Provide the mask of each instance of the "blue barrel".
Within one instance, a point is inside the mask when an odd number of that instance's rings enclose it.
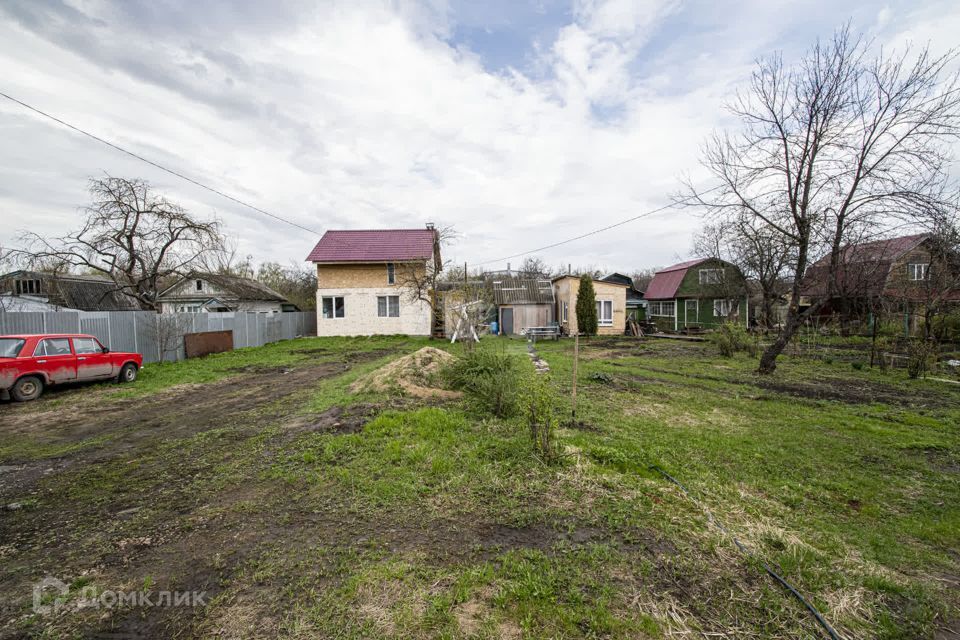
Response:
[[[498,322],[493,320],[490,324],[490,331],[492,335],[498,335]]]

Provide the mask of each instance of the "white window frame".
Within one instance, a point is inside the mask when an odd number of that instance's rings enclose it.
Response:
[[[924,281],[929,279],[929,263],[910,263],[907,265],[908,269],[908,279],[911,281]]]
[[[377,316],[381,318],[399,318],[400,314],[400,303],[398,295],[385,295],[381,296],[377,296]],[[381,313],[381,300],[383,300],[383,313]]]
[[[649,301],[648,305],[649,309],[648,315],[651,317],[668,317],[672,318],[676,317],[676,306],[675,301]],[[664,313],[664,309],[668,307],[672,310],[670,313]]]
[[[396,272],[395,263],[386,263],[387,273],[387,283],[391,285],[396,284]]]
[[[345,318],[345,296],[321,296],[321,318],[325,320],[337,320]],[[324,307],[327,300],[331,300],[331,315],[327,317]],[[341,302],[340,307],[343,315],[336,315],[337,304],[336,302],[338,298]]]
[[[569,302],[563,301],[561,305],[561,323],[568,323],[569,306]]]
[[[724,273],[724,269],[700,269],[698,273],[699,285],[714,285],[723,283]],[[716,278],[716,280],[711,280],[714,276],[710,274],[719,274]]]
[[[717,298],[713,300],[713,307],[714,317],[725,318],[729,317],[734,308],[736,308],[737,301],[730,299]]]
[[[596,300],[597,310],[598,326],[613,326],[613,300]],[[603,312],[605,309],[609,309],[609,315],[605,317]]]

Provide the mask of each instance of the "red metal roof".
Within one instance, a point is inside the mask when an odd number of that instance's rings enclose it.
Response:
[[[673,299],[688,270],[696,265],[706,262],[710,258],[701,258],[676,264],[656,272],[649,284],[644,294],[644,299],[650,300],[665,299]]]
[[[433,255],[435,230],[427,228],[418,229],[368,230],[330,230],[326,232],[305,260],[315,262],[394,262],[429,259]]]

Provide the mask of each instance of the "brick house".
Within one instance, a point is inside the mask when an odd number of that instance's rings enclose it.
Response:
[[[644,294],[648,307],[648,318],[662,330],[669,331],[715,328],[725,322],[734,321],[748,325],[749,307],[745,278],[735,265],[715,258],[701,258],[677,264],[657,271]]]
[[[434,292],[429,285],[432,274],[439,272],[442,267],[438,234],[431,224],[422,229],[366,230],[330,230],[325,233],[306,259],[317,266],[317,336],[392,335],[432,335],[434,324],[431,301]]]

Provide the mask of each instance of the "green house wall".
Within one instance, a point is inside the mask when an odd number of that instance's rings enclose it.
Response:
[[[675,300],[677,318],[659,317],[650,317],[660,330],[671,331],[689,326],[697,326],[707,329],[712,329],[727,321],[727,316],[717,317],[713,315],[713,307],[715,299],[738,299],[739,322],[746,323],[748,316],[746,293],[746,282],[741,272],[733,265],[717,260],[711,260],[689,268],[678,288]],[[725,282],[717,285],[701,285],[699,281],[699,270],[723,268]],[[691,300],[691,307],[688,314],[687,300]]]

